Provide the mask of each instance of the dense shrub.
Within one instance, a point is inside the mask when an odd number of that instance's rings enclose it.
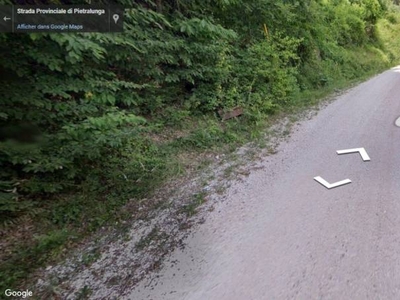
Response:
[[[165,124],[181,122],[192,115],[213,114],[219,109],[225,109],[240,105],[250,111],[267,114],[288,105],[299,90],[313,89],[328,85],[338,79],[357,77],[361,73],[380,68],[390,61],[379,48],[378,37],[374,30],[377,20],[383,17],[387,10],[392,10],[389,20],[395,24],[397,12],[391,9],[389,1],[367,0],[304,1],[240,0],[201,1],[184,0],[155,2],[143,0],[126,10],[124,34],[0,34],[0,75],[3,81],[0,89],[0,216],[12,217],[33,205],[32,200],[44,199],[53,193],[79,188],[84,181],[91,180],[95,189],[118,185],[121,172],[108,169],[118,165],[118,157],[125,157],[127,147],[133,152],[129,172],[133,173],[131,184],[135,184],[139,172],[146,172],[145,164],[156,164],[151,158],[155,145],[142,148],[148,141],[145,136],[152,120],[159,119]],[[365,59],[357,57],[356,51],[367,51]],[[105,176],[99,176],[103,172],[110,172]]]

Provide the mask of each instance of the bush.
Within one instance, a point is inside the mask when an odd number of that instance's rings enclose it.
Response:
[[[78,189],[92,176],[94,189],[100,190],[105,186],[119,185],[122,180],[118,170],[110,170],[108,176],[96,175],[118,163],[128,146],[142,144],[153,120],[165,126],[178,126],[193,115],[214,114],[220,109],[229,109],[239,105],[245,108],[250,115],[270,114],[290,103],[299,90],[312,89],[326,86],[339,79],[351,79],[387,64],[396,55],[392,49],[388,57],[381,49],[379,32],[375,30],[377,20],[390,10],[388,18],[394,25],[397,14],[386,1],[370,0],[334,1],[275,1],[269,0],[233,1],[184,1],[179,5],[168,1],[158,5],[150,1],[136,2],[125,14],[125,32],[118,34],[48,34],[0,35],[0,74],[2,78],[0,105],[0,215],[12,218],[33,205],[32,200],[46,199],[52,194]],[[153,153],[138,146],[131,148],[133,161],[141,158],[150,163]],[[132,163],[131,172],[140,172],[141,164]],[[367,56],[355,55],[356,51],[366,52]],[[200,140],[209,138],[199,133]],[[212,136],[221,134],[216,130]]]

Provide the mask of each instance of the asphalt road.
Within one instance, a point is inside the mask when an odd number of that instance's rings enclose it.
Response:
[[[132,299],[177,300],[181,299],[200,300],[303,299],[400,299],[400,128],[395,126],[395,121],[400,115],[400,67],[389,70],[350,90],[322,110],[312,119],[301,123],[288,141],[281,145],[277,154],[266,158],[263,162],[264,169],[253,171],[245,181],[237,184],[229,190],[229,200],[221,204],[209,216],[204,224],[190,236],[185,249],[175,251],[157,276],[144,281],[125,298]],[[352,183],[329,190],[312,179],[318,175],[331,183],[350,178]],[[336,155],[337,150],[364,147],[372,161],[364,162],[359,154]]]

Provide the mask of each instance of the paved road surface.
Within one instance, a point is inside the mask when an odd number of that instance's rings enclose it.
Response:
[[[266,158],[263,164],[266,169],[254,171],[244,182],[236,184],[229,192],[229,200],[219,205],[209,216],[206,223],[199,227],[187,241],[187,249],[175,251],[157,278],[145,280],[125,298],[128,299],[178,300],[182,299],[201,300],[300,299],[400,299],[400,129],[393,124],[400,115],[400,67],[388,71],[352,89],[321,111],[312,120],[303,122],[287,143],[281,146],[277,154]],[[312,179],[318,175],[331,183],[348,178],[352,180],[351,184],[328,190]],[[371,162],[363,162],[359,154],[337,155],[335,150],[364,147],[371,158]]]

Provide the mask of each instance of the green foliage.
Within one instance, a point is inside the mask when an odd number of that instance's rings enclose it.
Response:
[[[78,34],[0,34],[0,95],[0,225],[9,224],[26,215],[33,217],[40,211],[43,222],[51,228],[52,233],[35,238],[32,253],[21,251],[24,260],[60,247],[67,234],[66,227],[81,224],[85,229],[94,230],[114,218],[119,207],[129,199],[145,195],[180,167],[175,166],[170,154],[185,149],[210,149],[242,142],[248,137],[258,136],[256,129],[268,115],[299,104],[299,99],[318,89],[329,89],[337,83],[355,79],[381,70],[399,60],[400,8],[388,0],[247,0],[220,0],[134,1],[119,0],[126,6],[123,33],[113,34],[82,33]],[[238,105],[245,110],[241,119],[222,122],[217,116],[219,110],[229,110]],[[165,143],[152,138],[172,128],[184,129],[188,132]],[[28,266],[9,280],[20,279]],[[202,200],[198,199],[193,208],[189,207],[189,215]]]
[[[59,230],[55,230],[42,235],[35,236],[33,237],[34,245],[30,247],[24,246],[25,241],[21,241],[22,246],[14,250],[18,255],[4,261],[4,265],[1,265],[0,280],[0,287],[3,290],[12,285],[19,284],[22,279],[26,277],[26,273],[30,270],[32,264],[37,266],[44,262],[47,259],[51,258],[61,251],[64,244],[73,238],[68,230],[64,229]]]
[[[197,208],[206,201],[205,196],[207,195],[203,192],[198,194],[193,195],[193,199],[184,207],[182,208],[182,212],[186,214],[189,218],[197,213]]]
[[[400,40],[398,36],[400,28],[400,7],[392,7],[389,11],[387,17],[378,21],[376,34],[381,42],[381,47],[386,55],[388,56],[388,59],[398,65],[400,61],[400,51],[399,53],[400,45]]]
[[[110,157],[118,157],[128,143],[140,139],[148,125],[145,118],[164,118],[163,124],[175,125],[192,116],[232,108],[239,105],[253,112],[272,113],[290,103],[294,95],[300,90],[324,86],[341,77],[353,78],[360,68],[351,61],[351,47],[364,47],[377,34],[369,31],[390,7],[387,1],[369,0],[337,1],[287,1],[253,0],[249,1],[221,1],[215,6],[212,2],[179,1],[174,4],[164,3],[162,7],[150,2],[148,7],[137,4],[126,10],[125,32],[121,34],[47,34],[1,35],[1,45],[0,72],[4,82],[1,86],[0,145],[1,214],[9,216],[13,213],[25,210],[32,199],[40,199],[50,194],[75,188],[106,166]],[[376,56],[385,57],[377,49]],[[392,11],[391,21],[396,21]],[[112,183],[116,178],[108,178]]]
[[[135,92],[140,86],[117,77],[117,72],[111,70],[105,57],[107,45],[126,44],[120,37],[112,38],[94,34],[90,35],[41,35],[33,34],[21,36],[6,36],[1,59],[2,74],[11,74],[0,88],[3,96],[0,101],[4,118],[0,121],[2,129],[0,143],[1,180],[8,183],[8,188],[2,191],[11,190],[23,200],[45,194],[57,192],[68,187],[72,187],[86,176],[91,168],[101,167],[102,163],[101,158],[113,153],[124,146],[127,141],[137,136],[144,119],[119,107],[116,103],[128,105],[130,101],[124,101],[126,93]],[[2,207],[1,213],[9,213],[11,209]]]

